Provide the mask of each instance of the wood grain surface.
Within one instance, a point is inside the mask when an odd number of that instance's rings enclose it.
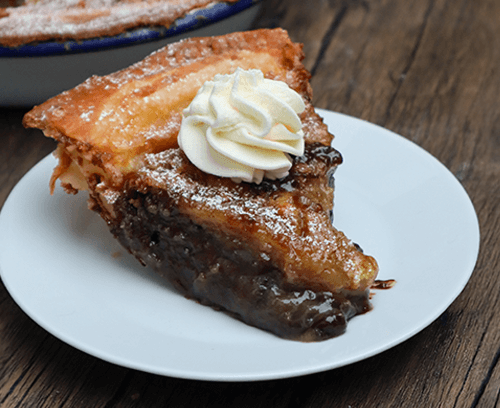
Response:
[[[500,407],[500,35],[500,2],[496,0],[307,0],[265,0],[263,10],[254,27],[284,27],[293,39],[304,44],[306,67],[311,71],[315,105],[361,118],[385,127],[415,142],[440,160],[460,181],[470,196],[477,212],[481,233],[481,247],[476,267],[468,285],[447,311],[428,327],[402,344],[367,360],[327,372],[290,379],[244,383],[215,383],[162,377],[113,365],[74,349],[43,330],[21,311],[0,283],[0,407],[154,407],[331,407],[354,408],[391,407]],[[54,149],[55,144],[37,131],[23,129],[21,121],[26,109],[0,108],[0,207],[14,186],[33,165]],[[19,247],[19,256],[29,256]]]

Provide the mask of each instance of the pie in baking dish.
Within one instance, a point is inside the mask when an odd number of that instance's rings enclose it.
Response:
[[[0,0],[0,46],[16,47],[20,45],[44,41],[55,41],[78,40],[113,36],[125,33],[129,30],[144,27],[161,27],[170,28],[177,19],[185,17],[191,12],[203,8],[212,6],[217,3],[235,4],[238,0],[87,0]]]

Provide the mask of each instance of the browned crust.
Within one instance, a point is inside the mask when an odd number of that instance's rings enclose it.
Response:
[[[49,41],[80,40],[121,34],[130,29],[148,26],[159,26],[170,27],[174,21],[184,16],[192,10],[205,7],[210,4],[223,1],[211,0],[117,0],[111,1],[105,6],[102,1],[82,0],[76,4],[62,1],[44,0],[26,1],[18,7],[10,7],[0,8],[0,45],[4,46],[13,47],[34,42]],[[224,0],[228,3],[233,3],[239,0]]]
[[[302,45],[291,42],[285,30],[275,29],[235,33],[219,37],[195,38],[168,45],[140,62],[126,69],[104,77],[93,76],[82,84],[39,105],[25,115],[23,122],[26,127],[40,128],[48,136],[66,144],[73,144],[82,151],[92,154],[108,168],[115,167],[116,171],[108,171],[125,175],[138,169],[132,161],[144,154],[155,153],[177,146],[177,134],[180,126],[182,109],[192,101],[187,97],[182,100],[173,102],[174,108],[169,110],[147,101],[152,96],[163,93],[168,95],[169,87],[182,83],[181,79],[218,65],[226,65],[225,69],[234,70],[238,66],[261,69],[267,77],[284,81],[302,96],[307,106],[301,117],[307,143],[318,142],[328,146],[333,138],[311,104],[312,91],[308,81],[310,75],[301,62],[303,58]],[[130,114],[120,116],[120,109],[130,111],[132,106],[136,110]],[[194,83],[189,95],[193,97],[198,88]],[[115,186],[123,181],[123,177],[114,181]],[[115,116],[105,116],[112,108]],[[123,142],[119,147],[117,141]]]
[[[205,174],[194,166],[179,149],[171,149],[160,154],[149,156],[138,183],[132,189],[144,193],[153,191],[155,195],[166,196],[171,200],[171,206],[198,224],[220,232],[243,242],[257,254],[266,254],[284,274],[290,282],[305,283],[309,286],[329,290],[366,290],[376,277],[378,266],[372,257],[365,255],[341,232],[332,227],[329,215],[333,202],[333,189],[328,186],[330,177],[342,160],[340,155],[334,149],[311,143],[306,149],[305,159],[296,158],[289,177],[271,182],[267,181],[259,185],[244,183],[237,184],[228,179]]]

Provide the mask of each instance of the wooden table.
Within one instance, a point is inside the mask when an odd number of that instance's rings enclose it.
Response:
[[[227,407],[344,407],[500,407],[500,37],[500,2],[496,0],[267,0],[256,27],[285,27],[294,41],[303,42],[306,55],[305,65],[311,71],[316,106],[345,113],[381,125],[415,142],[440,160],[461,182],[471,197],[479,218],[481,233],[481,249],[475,270],[467,287],[442,316],[420,333],[398,346],[364,361],[326,372],[290,379],[245,383],[214,383],[162,377],[110,364],[76,350],[43,330],[21,311],[4,287],[0,284],[0,407]],[[54,143],[37,131],[22,129],[21,120],[26,109],[3,109],[0,114],[0,206],[4,203],[11,189],[34,164],[54,149]]]

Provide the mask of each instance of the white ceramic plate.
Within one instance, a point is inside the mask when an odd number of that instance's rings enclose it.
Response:
[[[336,175],[335,224],[380,262],[380,279],[397,279],[397,285],[391,290],[377,292],[373,299],[374,310],[351,320],[345,335],[327,341],[307,344],[280,339],[180,296],[118,246],[99,217],[87,210],[85,195],[69,196],[58,188],[52,197],[48,191],[48,182],[55,160],[48,156],[31,170],[12,191],[0,215],[0,262],[2,279],[14,299],[28,315],[49,332],[71,345],[103,360],[148,372],[182,378],[227,381],[277,379],[328,370],[362,360],[395,346],[423,329],[438,317],[462,291],[472,273],[478,253],[479,233],[475,211],[464,189],[446,168],[421,148],[394,133],[364,121],[327,111],[320,111],[336,138],[333,144],[343,153],[344,161]]]

